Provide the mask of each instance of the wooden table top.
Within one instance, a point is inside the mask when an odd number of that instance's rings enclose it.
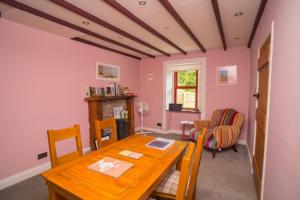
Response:
[[[118,142],[91,153],[78,159],[45,172],[42,175],[45,179],[49,187],[50,187],[56,191],[64,191],[70,199],[124,199],[129,200],[142,199],[146,199],[152,192],[166,173],[176,162],[183,154],[186,147],[187,143],[178,141],[166,150],[159,150],[145,146],[145,144],[156,138],[153,137],[140,135],[134,135]],[[87,169],[89,165],[96,162],[106,156],[109,156],[117,159],[126,161],[134,164],[135,165],[118,178],[115,178]],[[124,149],[144,154],[141,158],[137,160],[117,154]]]

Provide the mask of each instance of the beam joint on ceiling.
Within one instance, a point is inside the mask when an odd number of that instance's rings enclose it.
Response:
[[[154,50],[163,54],[167,56],[169,56],[171,55],[162,50],[157,48],[150,44],[132,35],[127,32],[122,30],[103,20],[93,15],[70,3],[63,0],[49,0],[56,4],[70,11],[79,15],[96,23],[99,25],[104,26],[104,27],[113,31],[136,42]]]
[[[111,39],[88,30],[68,22],[48,14],[31,7],[24,4],[16,1],[14,0],[0,0],[0,2],[1,2],[26,12],[42,18],[46,19],[50,21],[61,25],[72,29],[80,32],[94,37],[116,45],[136,52],[147,56],[152,58],[156,57],[152,55],[144,52],[140,50],[134,48]]]
[[[182,53],[186,55],[188,53],[182,49],[164,36],[154,29],[128,10],[123,6],[116,1],[114,0],[104,0],[106,3],[118,11],[125,16],[133,21],[137,24],[145,29],[160,39],[164,41],[168,44],[176,49]]]
[[[141,58],[130,54],[125,53],[121,51],[120,51],[107,47],[104,46],[90,41],[83,39],[79,37],[75,37],[70,39],[86,44],[97,47],[98,48],[104,49],[107,50],[123,55],[133,58],[140,60],[141,60]]]
[[[225,39],[223,27],[220,13],[218,2],[218,0],[211,0],[211,1],[213,8],[215,16],[219,31],[220,35],[224,50],[227,50],[226,40]]]
[[[200,49],[204,52],[207,52],[201,43],[192,32],[183,20],[179,15],[175,9],[168,0],[159,0],[160,2],[163,6],[175,20],[183,29],[190,37]]]
[[[248,46],[249,49],[251,46],[251,44],[253,40],[258,26],[261,18],[263,14],[267,1],[268,0],[261,0],[258,12],[255,19],[251,33],[248,43],[247,47]]]

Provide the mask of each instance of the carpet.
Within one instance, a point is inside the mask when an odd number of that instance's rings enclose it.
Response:
[[[242,145],[237,145],[238,154],[236,153],[229,148],[229,149],[217,154],[215,159],[212,158],[211,153],[205,150],[201,162],[197,180],[196,197],[197,200],[257,200],[253,177],[250,170],[250,165],[246,146]],[[38,175],[14,185],[0,191],[0,200],[48,200],[48,194],[47,187],[42,177]],[[159,134],[155,133],[150,135],[175,139],[180,139],[180,136],[176,134]]]

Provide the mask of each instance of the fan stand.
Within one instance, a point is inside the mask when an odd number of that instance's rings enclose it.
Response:
[[[140,113],[141,121],[141,131],[140,131],[135,134],[141,135],[145,135],[143,125],[143,110],[142,108]]]
[[[141,132],[140,133],[144,135],[145,135],[144,131],[144,127],[143,116],[143,109],[141,109]]]
[[[148,133],[156,133],[153,131],[144,131],[144,119],[143,121],[144,115],[144,109],[142,108],[140,113],[141,121],[141,131],[140,131],[136,134],[146,135]]]

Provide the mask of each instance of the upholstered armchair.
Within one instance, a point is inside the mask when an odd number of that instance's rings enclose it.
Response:
[[[210,120],[198,120],[194,122],[194,131],[191,132],[191,138],[196,142],[198,137],[201,133],[203,127],[208,128],[205,141],[205,148],[212,150],[213,156],[214,158],[216,154],[216,150],[222,151],[220,150],[227,147],[232,147],[235,152],[237,152],[235,145],[238,139],[240,132],[244,119],[244,115],[241,113],[233,109],[219,109],[214,111],[212,116]]]

